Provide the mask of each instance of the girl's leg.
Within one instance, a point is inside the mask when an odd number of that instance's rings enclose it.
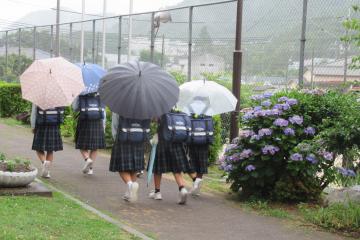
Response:
[[[43,164],[46,159],[46,157],[45,152],[41,151],[36,151],[36,153],[39,159]]]
[[[154,180],[155,190],[159,190],[160,191],[161,182],[162,176],[162,174],[154,174]]]
[[[126,185],[128,182],[132,182],[131,173],[129,172],[119,172],[119,174],[121,178],[124,182]]]
[[[97,150],[91,150],[90,153],[90,157],[94,162],[97,156]]]
[[[182,204],[180,205],[186,204],[187,198],[188,193],[185,187],[184,188],[185,183],[184,179],[181,173],[173,173],[176,181],[179,187],[178,202],[178,204]]]
[[[130,173],[132,182],[136,182],[137,180],[137,172],[132,172]]]
[[[91,151],[89,150],[85,150],[81,149],[80,151],[85,161],[85,163],[83,167],[82,172],[85,174],[93,174],[93,172],[89,170],[93,170],[92,169],[93,160],[91,156]]]
[[[185,183],[184,179],[181,173],[173,173],[177,184],[178,184],[179,188],[182,187],[184,187]]]
[[[48,151],[46,155],[46,161],[48,161],[52,162],[53,160],[53,152],[52,151]]]
[[[127,201],[131,201],[132,202],[137,201],[138,195],[138,190],[139,186],[137,182],[136,181],[136,173],[134,172],[119,172],[119,174],[122,179],[127,185],[127,191],[126,191],[124,196],[123,199]],[[133,180],[134,178],[134,182]]]
[[[90,151],[86,150],[81,149],[80,152],[84,159],[85,160],[89,158],[90,156],[89,152]]]
[[[198,178],[202,179],[203,178],[203,174],[197,173],[196,176],[196,178]]]

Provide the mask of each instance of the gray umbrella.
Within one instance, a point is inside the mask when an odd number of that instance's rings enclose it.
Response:
[[[132,61],[112,68],[108,72],[101,80],[99,91],[102,100],[113,112],[117,113],[121,116],[128,118],[141,119],[150,119],[154,117],[158,117],[167,112],[175,105],[178,100],[179,94],[179,88],[174,78],[169,74],[158,66],[151,63],[135,61]]]

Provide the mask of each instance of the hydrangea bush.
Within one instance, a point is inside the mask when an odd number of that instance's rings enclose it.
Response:
[[[242,130],[239,137],[228,146],[224,155],[219,161],[220,168],[228,173],[228,179],[232,184],[231,189],[236,192],[240,190],[245,197],[250,196],[264,197],[282,201],[306,201],[317,200],[323,190],[334,178],[338,170],[334,166],[335,153],[330,152],[323,140],[317,137],[323,129],[323,120],[335,114],[331,109],[321,105],[321,99],[327,94],[316,89],[315,91],[284,93],[273,96],[269,93],[253,96],[253,107],[243,114],[241,122]]]

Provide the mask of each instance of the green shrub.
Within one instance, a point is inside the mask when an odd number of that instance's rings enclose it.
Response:
[[[4,161],[6,158],[5,154],[0,152],[0,161]]]
[[[210,147],[209,158],[209,162],[210,164],[214,164],[217,160],[219,156],[219,154],[222,148],[222,144],[221,131],[222,129],[221,124],[221,120],[220,116],[215,116],[213,117],[214,127],[214,141],[212,145]]]
[[[9,117],[14,116],[17,114],[25,112],[29,112],[31,108],[31,106],[30,102],[26,101],[27,100],[22,99],[21,93],[21,89],[20,84],[14,83],[10,83],[0,82],[0,117]]]
[[[353,233],[358,236],[360,235],[360,203],[350,202],[345,204],[339,203],[332,204],[327,207],[323,207],[309,208],[304,205],[300,205],[300,210],[304,216],[306,220],[327,229]]]
[[[257,196],[263,198],[269,198],[281,201],[313,201],[318,200],[324,188],[334,180],[337,170],[334,166],[335,155],[331,151],[336,149],[320,138],[322,132],[335,125],[339,118],[345,118],[348,112],[348,96],[333,92],[326,93],[320,92],[303,92],[294,91],[279,93],[272,97],[268,94],[254,96],[253,109],[244,114],[240,124],[245,128],[239,138],[227,148],[225,156],[220,159],[221,168],[229,173],[228,179],[232,184],[231,189],[236,192],[240,191],[245,196]],[[349,144],[358,145],[360,142],[349,141]],[[357,102],[350,102],[356,106]]]

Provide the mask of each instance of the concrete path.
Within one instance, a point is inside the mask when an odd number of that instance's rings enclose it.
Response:
[[[107,213],[144,233],[155,237],[159,239],[170,240],[194,239],[199,240],[266,240],[306,240],[315,239],[332,240],[345,238],[332,234],[299,227],[284,220],[268,217],[258,216],[254,214],[244,212],[232,203],[219,196],[205,194],[196,199],[190,197],[187,205],[179,207],[176,203],[178,189],[174,181],[164,179],[161,190],[164,200],[157,201],[146,198],[149,190],[146,186],[145,177],[139,180],[140,188],[139,201],[133,204],[124,202],[122,198],[125,188],[118,175],[108,171],[109,155],[100,155],[95,166],[95,176],[85,176],[80,172],[83,162],[78,151],[68,144],[64,144],[64,151],[55,154],[55,161],[52,168],[52,178],[49,182],[58,188],[69,193],[92,206]],[[0,151],[10,156],[20,156],[30,159],[36,167],[40,166],[35,154],[31,149],[32,135],[29,129],[5,125],[0,123]]]

